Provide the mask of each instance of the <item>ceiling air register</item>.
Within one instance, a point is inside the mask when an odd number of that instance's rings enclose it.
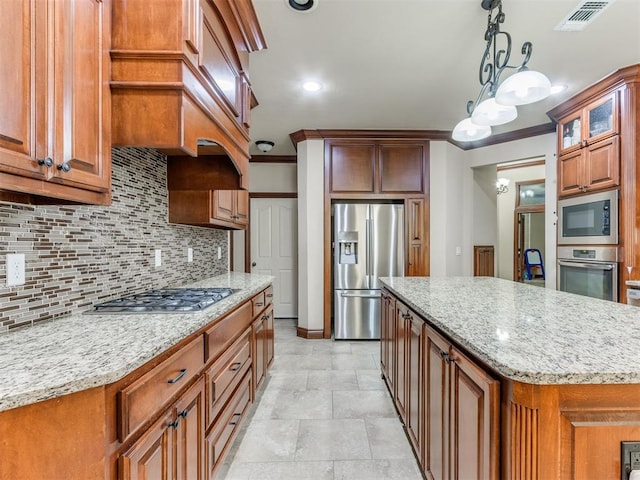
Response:
[[[482,0],[481,4],[482,8],[489,11],[486,30],[484,36],[486,43],[479,70],[480,91],[475,101],[469,101],[466,106],[469,117],[456,124],[451,137],[457,141],[471,141],[480,140],[491,135],[491,126],[501,125],[514,120],[517,116],[516,106],[536,102],[545,98],[550,94],[551,83],[546,76],[527,67],[532,51],[532,43],[527,41],[522,44],[521,53],[524,57],[520,65],[509,65],[511,55],[512,41],[509,33],[499,28],[505,19],[501,0]],[[500,78],[507,69],[518,70],[500,84]]]

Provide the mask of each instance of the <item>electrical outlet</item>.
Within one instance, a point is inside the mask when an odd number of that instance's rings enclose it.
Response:
[[[6,282],[7,286],[23,285],[25,282],[25,254],[6,254]]]
[[[160,267],[162,263],[162,258],[161,249],[155,249],[155,267]]]
[[[460,246],[456,246],[455,249],[455,254],[456,256],[460,256],[462,252],[462,250]]]
[[[190,246],[187,250],[187,261],[189,262],[193,262],[193,250]]]
[[[640,472],[640,442],[624,441],[621,444],[621,474],[620,476],[621,480],[629,480],[631,471],[635,470]]]
[[[217,258],[220,259],[222,258],[222,254],[221,247],[217,247]]]

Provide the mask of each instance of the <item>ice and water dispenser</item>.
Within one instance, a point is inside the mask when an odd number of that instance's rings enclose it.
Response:
[[[338,264],[358,264],[358,232],[354,231],[342,231],[338,233]]]

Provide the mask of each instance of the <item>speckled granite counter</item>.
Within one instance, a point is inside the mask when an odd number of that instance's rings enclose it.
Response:
[[[54,320],[0,335],[0,411],[113,382],[123,377],[216,318],[242,303],[270,284],[273,280],[271,276],[237,273],[229,273],[184,286],[197,287],[231,287],[239,291],[201,312],[177,314],[128,314],[86,315],[80,314]]]
[[[451,278],[405,277],[401,278],[381,278],[382,283],[406,303],[454,341],[504,377],[531,384],[601,384],[640,383],[640,308],[489,277],[459,277]]]

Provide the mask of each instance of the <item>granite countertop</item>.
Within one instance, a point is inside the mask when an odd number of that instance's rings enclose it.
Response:
[[[504,377],[531,384],[611,384],[640,383],[640,308],[491,277],[453,277],[449,278],[405,277],[379,279],[398,297],[463,348]]]
[[[228,273],[180,287],[230,287],[239,291],[201,312],[174,314],[116,314],[94,315],[78,314],[53,320],[0,335],[0,411],[111,383],[122,378],[180,341],[203,327],[213,319],[224,314],[253,296],[272,282],[272,276],[238,273]]]

